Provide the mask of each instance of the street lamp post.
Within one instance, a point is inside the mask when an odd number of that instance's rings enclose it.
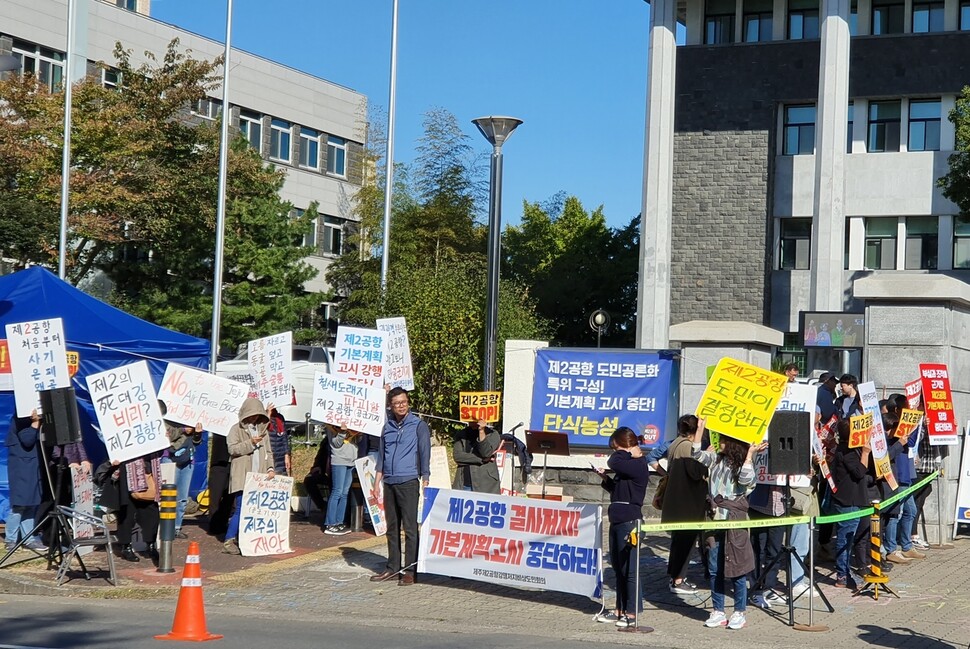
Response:
[[[502,146],[514,130],[523,122],[519,119],[505,116],[488,116],[472,120],[478,129],[493,147],[490,166],[489,230],[488,237],[488,278],[486,302],[486,310],[484,386],[485,391],[494,390],[496,383],[496,350],[497,346],[500,261],[502,174]]]
[[[604,309],[598,309],[590,315],[589,322],[590,327],[597,333],[597,348],[600,348],[601,344],[601,337],[610,324],[610,316]]]

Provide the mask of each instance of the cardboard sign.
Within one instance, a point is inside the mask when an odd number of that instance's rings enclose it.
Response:
[[[338,326],[335,354],[335,367],[334,371],[336,375],[354,382],[372,386],[383,387],[385,382],[384,367],[388,334],[376,330]]]
[[[165,417],[170,421],[194,427],[198,423],[202,423],[203,429],[226,437],[230,428],[238,422],[238,413],[249,392],[249,385],[234,381],[192,368],[169,362],[157,397],[165,403],[167,410]]]
[[[169,443],[146,360],[87,376],[86,381],[109,458],[113,461],[122,462],[167,448]]]
[[[697,417],[705,419],[706,428],[750,444],[760,443],[766,434],[768,425],[785,390],[787,377],[731,358],[723,358],[718,364],[707,385],[695,413]]]
[[[10,357],[17,416],[28,417],[34,409],[41,411],[38,391],[57,388],[70,387],[70,377],[67,364],[66,345],[61,317],[6,325],[7,344]]]
[[[867,413],[863,415],[850,417],[850,435],[848,444],[849,448],[859,448],[865,446],[872,434],[873,426],[873,417],[872,413]]]
[[[789,411],[814,413],[817,396],[817,387],[795,382],[788,382],[785,386],[785,393],[779,401],[774,412]],[[768,473],[769,450],[765,449],[754,456],[753,460],[756,476],[756,482],[763,484],[770,484],[780,486],[788,485],[794,487],[811,487],[811,479],[810,475],[792,475],[788,476]],[[805,448],[805,453],[811,452],[811,448]],[[809,426],[813,428],[811,421],[810,417]],[[770,430],[766,435],[771,435]]]
[[[931,445],[954,445],[958,443],[958,428],[954,414],[952,396],[947,366],[943,364],[920,364],[919,368],[925,414],[927,422],[927,431],[929,439]]]
[[[892,471],[891,461],[888,454],[888,444],[882,422],[882,417],[880,410],[879,401],[874,382],[871,381],[858,385],[859,399],[865,413],[872,416],[872,430],[870,438],[870,446],[877,477],[885,478],[890,487],[895,490],[899,487]]]
[[[401,317],[389,318],[376,320],[378,330],[386,334],[385,367],[386,374],[384,382],[392,387],[401,387],[409,391],[414,389],[415,385],[408,333],[405,318]]]
[[[475,422],[482,420],[488,423],[494,423],[499,421],[501,417],[501,391],[488,391],[486,392],[460,392],[459,401],[460,420],[464,422]]]
[[[321,372],[315,372],[313,398],[311,409],[311,418],[316,421],[331,424],[378,437],[382,434],[386,417],[386,394],[383,388],[364,385]]]
[[[72,482],[73,503],[71,507],[80,512],[94,516],[94,488],[91,472],[80,466],[70,466]],[[71,518],[70,521],[73,528],[73,538],[92,538],[95,534],[94,526],[90,523]],[[94,551],[94,546],[83,546],[78,549],[79,554],[85,555]]]
[[[272,403],[276,405],[289,405],[292,400],[292,332],[289,331],[247,342],[249,368],[252,378],[252,384],[258,398],[263,404]]]
[[[376,536],[382,536],[386,534],[387,528],[382,495],[383,485],[376,482],[376,462],[371,456],[365,456],[356,460],[355,465],[359,482],[361,486],[369,516]]]
[[[289,528],[290,503],[294,478],[286,476],[275,476],[271,479],[264,474],[247,472],[242,499],[238,544],[243,556],[263,556],[290,553]]]
[[[903,409],[900,414],[899,422],[895,433],[895,437],[902,437],[912,435],[919,427],[923,418],[923,414],[920,410]]]

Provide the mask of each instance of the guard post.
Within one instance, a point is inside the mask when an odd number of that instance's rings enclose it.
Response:
[[[878,600],[880,587],[898,598],[898,594],[888,585],[889,577],[882,572],[881,537],[881,529],[880,510],[881,504],[879,500],[872,500],[871,504],[873,508],[873,512],[870,517],[870,543],[871,569],[863,578],[865,586],[856,592],[854,596],[860,595],[871,590],[874,600]]]
[[[162,484],[159,511],[160,526],[159,531],[160,540],[159,561],[157,572],[162,573],[171,573],[176,572],[172,566],[172,546],[175,536],[176,511],[177,503],[177,487],[173,484]]]

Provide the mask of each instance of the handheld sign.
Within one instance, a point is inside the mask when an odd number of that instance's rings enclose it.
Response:
[[[157,396],[166,404],[167,412],[165,419],[192,427],[201,422],[204,429],[226,437],[230,428],[238,422],[238,413],[249,392],[249,385],[234,381],[192,368],[169,362]]]
[[[313,399],[311,409],[311,416],[313,420],[334,425],[380,437],[382,433],[386,416],[385,404],[386,395],[382,387],[373,387],[356,383],[318,371],[314,379]]]
[[[848,444],[849,448],[859,448],[864,446],[869,440],[872,434],[873,424],[873,417],[872,413],[867,413],[863,415],[850,417],[850,435]]]
[[[888,444],[883,426],[877,394],[874,382],[870,381],[858,386],[858,392],[861,404],[865,413],[872,416],[872,432],[870,438],[870,444],[872,451],[872,456],[877,478],[885,478],[890,487],[895,490],[899,486],[892,471],[891,461],[888,454]]]
[[[288,553],[292,552],[289,540],[289,514],[293,483],[293,477],[277,476],[270,478],[263,474],[249,472],[246,476],[241,508],[239,534],[239,547],[243,556],[262,556]]]
[[[920,410],[904,409],[900,412],[899,422],[895,433],[895,437],[903,437],[911,434],[918,429],[923,418],[923,414]]]
[[[123,462],[169,447],[169,441],[165,431],[155,392],[146,360],[87,376],[86,381],[109,457],[113,461]]]
[[[400,387],[410,391],[415,388],[414,377],[409,340],[405,318],[401,317],[377,319],[377,329],[386,335],[385,366],[386,374],[384,382],[392,387]]]
[[[927,427],[928,437],[931,445],[957,445],[959,429],[955,418],[948,370],[946,364],[920,364],[919,368]]]
[[[464,422],[474,422],[482,420],[488,423],[496,423],[501,417],[501,391],[488,391],[486,392],[460,392],[459,399],[460,420]]]
[[[382,387],[385,383],[384,368],[387,334],[377,330],[338,326],[335,354],[335,375],[351,381],[367,385]]]
[[[73,508],[78,511],[94,517],[94,487],[91,472],[81,466],[70,466],[72,482]],[[95,534],[95,529],[91,523],[72,518],[70,522],[73,528],[74,538],[92,538]],[[83,556],[94,551],[94,546],[83,546],[78,548],[78,553]]]
[[[383,499],[378,497],[383,490],[383,483],[376,483],[376,462],[369,455],[355,460],[355,466],[370,518],[373,525],[375,536],[384,536],[387,531],[387,524],[383,504]]]
[[[66,387],[70,387],[70,379],[62,318],[47,319],[6,325],[7,345],[9,353],[17,415],[21,417],[28,417],[34,409],[40,411],[39,391]]]
[[[281,405],[288,405],[292,399],[292,331],[248,341],[248,362],[254,388],[257,393],[257,398],[263,403],[273,403]]]
[[[717,365],[702,396],[695,413],[698,418],[703,418],[707,428],[749,444],[756,444],[762,441],[779,400],[784,393],[787,380],[785,376],[730,358],[722,358]]]

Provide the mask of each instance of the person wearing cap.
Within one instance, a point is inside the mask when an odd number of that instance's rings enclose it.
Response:
[[[819,379],[816,402],[816,422],[824,425],[836,414],[835,405],[837,380],[834,373],[825,371],[819,377]]]

